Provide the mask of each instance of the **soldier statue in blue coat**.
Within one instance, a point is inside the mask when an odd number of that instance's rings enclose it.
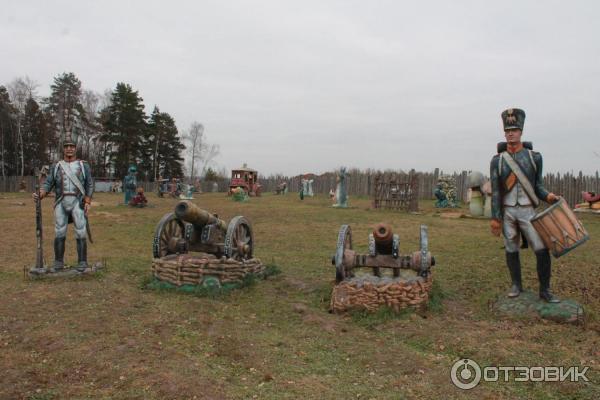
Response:
[[[493,157],[490,168],[492,191],[492,212],[491,229],[493,234],[499,236],[503,231],[506,254],[506,261],[512,281],[512,286],[508,294],[509,297],[518,297],[522,289],[519,250],[520,233],[522,233],[529,243],[536,255],[540,298],[548,302],[560,302],[550,291],[551,263],[550,254],[530,221],[536,214],[535,210],[540,200],[550,203],[558,202],[558,197],[544,188],[542,174],[542,154],[534,151],[530,142],[522,142],[521,137],[525,119],[525,111],[513,108],[504,111],[501,115],[504,127],[506,141],[498,144],[498,154]],[[518,166],[520,170],[515,172],[509,163]]]
[[[128,175],[124,179],[123,183],[124,193],[124,204],[129,205],[132,199],[136,196],[137,184],[137,168],[135,165],[131,165],[128,170]]]
[[[54,204],[55,226],[54,252],[55,258],[52,269],[53,272],[60,272],[64,267],[64,258],[66,235],[68,223],[74,223],[78,257],[77,271],[82,272],[87,268],[87,241],[86,236],[89,231],[87,224],[87,213],[89,209],[94,189],[94,185],[89,164],[85,161],[76,159],[76,144],[69,134],[64,141],[64,159],[52,165],[45,182],[40,190],[40,199],[44,198],[53,188],[56,195]],[[38,198],[35,192],[32,197]]]

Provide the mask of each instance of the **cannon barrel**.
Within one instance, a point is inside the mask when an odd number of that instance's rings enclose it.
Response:
[[[378,254],[392,254],[393,246],[393,234],[392,229],[390,225],[385,223],[380,223],[374,226],[373,235],[375,242],[376,249]]]
[[[205,210],[200,208],[189,201],[180,201],[175,207],[175,214],[178,218],[195,226],[204,226],[210,224],[216,224],[221,230],[226,231],[228,226],[226,222],[218,218],[214,215]]]

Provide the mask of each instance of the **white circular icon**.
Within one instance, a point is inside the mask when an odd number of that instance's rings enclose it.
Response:
[[[475,361],[468,359],[462,359],[453,364],[451,371],[451,379],[454,385],[463,390],[468,390],[473,388],[478,385],[481,379],[482,375],[480,366]]]

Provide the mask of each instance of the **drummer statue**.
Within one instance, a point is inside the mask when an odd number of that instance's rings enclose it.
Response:
[[[512,286],[507,297],[517,297],[522,292],[521,269],[519,249],[520,232],[524,235],[536,256],[540,298],[549,303],[561,302],[550,292],[551,262],[550,254],[530,221],[536,214],[535,209],[541,200],[550,203],[558,202],[558,197],[544,188],[542,178],[542,155],[532,150],[531,142],[521,142],[525,116],[525,111],[514,108],[503,111],[501,115],[503,123],[506,141],[498,144],[498,153],[491,161],[490,172],[492,188],[492,209],[491,232],[498,237],[503,231],[506,254],[506,262],[511,276]]]
[[[87,162],[76,158],[76,142],[68,134],[63,143],[64,155],[63,160],[53,164],[49,171],[48,175],[40,190],[40,199],[44,199],[53,188],[56,194],[54,204],[55,226],[54,250],[55,258],[51,272],[61,272],[64,268],[64,259],[66,235],[68,223],[74,222],[78,259],[77,271],[82,272],[87,269],[87,236],[89,232],[87,213],[91,204],[94,187],[90,166]],[[37,193],[33,193],[34,201],[37,197]]]

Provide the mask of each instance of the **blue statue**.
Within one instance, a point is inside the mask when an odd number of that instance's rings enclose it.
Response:
[[[127,206],[136,194],[137,184],[137,168],[135,165],[131,165],[128,170],[128,175],[124,179],[123,186],[125,198],[124,197],[124,202]]]

